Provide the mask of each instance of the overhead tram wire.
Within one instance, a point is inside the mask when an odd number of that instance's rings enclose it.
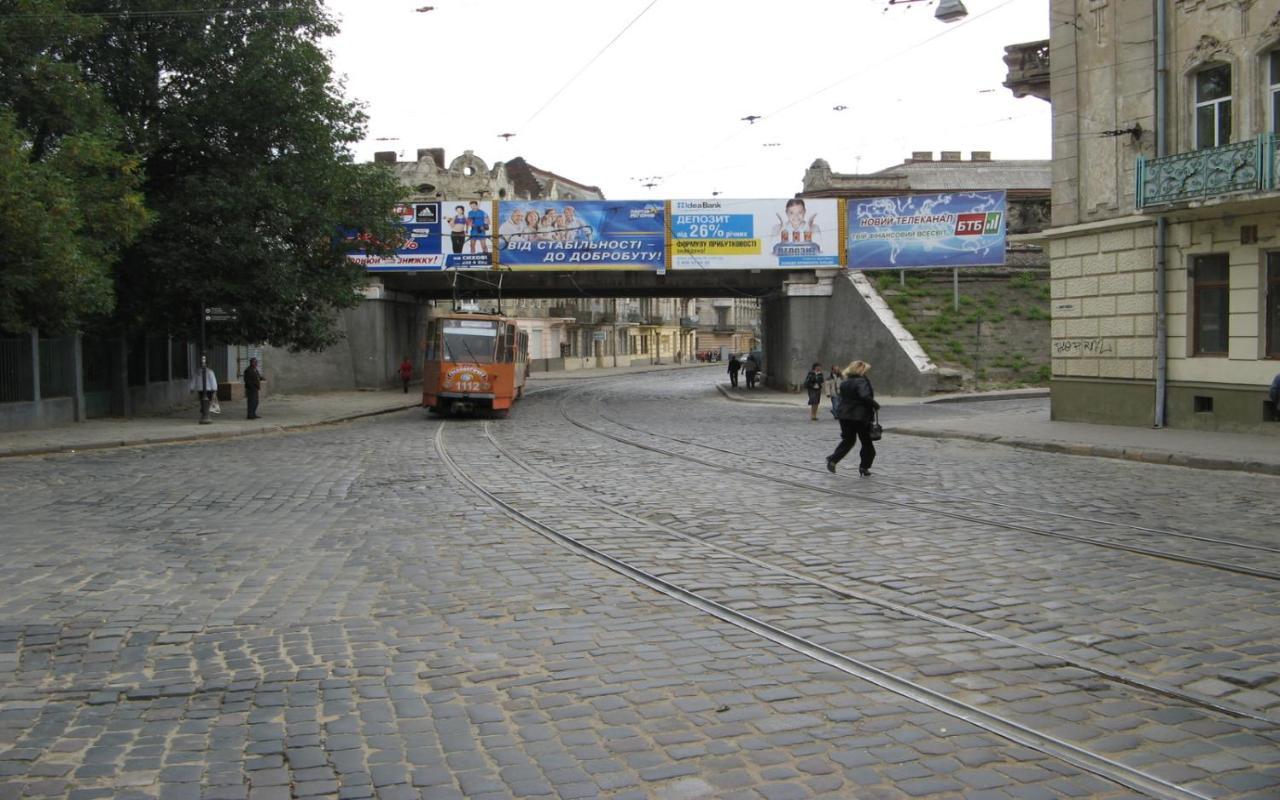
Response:
[[[527,119],[516,133],[520,133],[565,91],[590,67],[606,52],[660,0],[651,0],[639,13],[625,25],[622,29],[576,72],[541,106]]]
[[[782,114],[801,104],[806,102],[873,69],[879,68],[886,62],[894,60],[967,26],[1015,2],[1015,0],[1006,0],[998,5],[978,14],[967,17],[958,23],[947,27],[940,32],[854,71],[825,86],[761,116],[763,121]],[[726,144],[738,138],[743,132],[737,131],[697,154],[674,171],[661,177],[668,179],[683,173],[689,165],[701,161],[708,153],[718,151]]]

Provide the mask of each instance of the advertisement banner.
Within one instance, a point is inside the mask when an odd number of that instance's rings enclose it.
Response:
[[[493,202],[471,200],[467,201],[436,201],[403,203],[395,208],[402,232],[402,240],[394,254],[386,256],[368,255],[362,252],[352,253],[348,257],[371,272],[387,272],[438,271],[448,269],[493,269],[492,226]]]
[[[671,200],[672,269],[734,269],[838,267],[840,254],[838,201],[834,199],[811,199],[791,198],[774,200],[700,199],[702,200]]]
[[[665,223],[664,204],[660,201],[556,201],[552,200],[512,201],[499,202],[498,260],[501,267],[516,269],[665,270]]]
[[[847,265],[852,269],[913,268],[1004,265],[1005,256],[1005,222],[1006,200],[1004,191],[964,192],[848,200]]]

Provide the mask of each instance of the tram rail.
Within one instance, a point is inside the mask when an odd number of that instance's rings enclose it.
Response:
[[[446,439],[446,425],[437,427],[433,445],[451,476],[516,523],[597,564],[607,568],[658,593],[844,673],[968,723],[997,736],[1062,761],[1111,782],[1161,800],[1168,798],[1205,800],[1212,796],[1163,778],[1106,754],[1048,733],[1006,715],[973,704],[825,646],[814,640],[705,596],[637,566],[529,513],[497,492],[489,490],[454,458]],[[830,591],[837,596],[863,601],[931,622],[940,621],[921,612],[853,594],[847,590],[708,543],[594,500],[615,514],[647,528],[678,537],[699,547],[712,548]],[[1125,681],[1088,667],[1088,671],[1126,685],[1129,691],[1145,691],[1197,705],[1213,713],[1232,714],[1231,708],[1216,708],[1191,695],[1160,691],[1157,686]],[[519,468],[553,481],[498,443],[486,422],[483,434],[499,454]],[[952,623],[947,626],[1003,643],[1003,638]],[[1051,652],[1046,656],[1066,664],[1071,661]],[[586,493],[562,487],[558,488],[591,499]],[[1250,713],[1242,715],[1257,721],[1271,723]]]

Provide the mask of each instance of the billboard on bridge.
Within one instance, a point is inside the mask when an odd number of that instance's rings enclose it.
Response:
[[[498,262],[500,267],[521,270],[557,269],[622,270],[646,270],[661,271],[665,269],[665,204],[661,201],[633,201],[555,200],[505,201],[499,203],[499,223],[497,227]]]
[[[401,241],[394,254],[383,256],[370,255],[362,251],[351,254],[347,257],[372,272],[387,272],[436,271],[450,269],[474,269],[487,270],[493,268],[493,216],[496,203],[480,200],[405,202],[393,210],[401,226]]]
[[[840,265],[839,206],[838,199],[711,199],[670,201],[671,217],[671,269],[746,269],[836,267]]]
[[[1005,257],[1005,235],[1006,197],[1003,191],[911,195],[849,200],[847,207],[847,266],[852,269],[887,269],[1003,265]]]

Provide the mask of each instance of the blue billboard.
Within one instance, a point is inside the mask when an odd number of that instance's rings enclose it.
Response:
[[[665,268],[665,204],[661,201],[570,201],[556,200],[504,201],[499,202],[497,233],[498,262],[501,267],[517,269],[640,269],[660,271]]]
[[[916,195],[849,200],[847,210],[847,266],[852,269],[887,269],[1003,265],[1005,260],[1005,234],[1006,198],[1004,191],[988,191]]]

